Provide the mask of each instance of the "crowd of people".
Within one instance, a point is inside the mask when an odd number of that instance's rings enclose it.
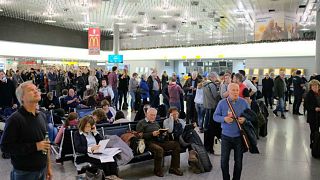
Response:
[[[291,98],[292,94],[294,98],[292,113],[296,115],[304,115],[300,107],[304,98],[304,109],[308,112],[307,117],[311,132],[310,137],[310,148],[315,141],[314,134],[319,129],[320,91],[319,75],[313,74],[309,81],[301,75],[302,71],[298,70],[287,79],[283,70],[277,76],[266,74],[262,81],[261,93],[258,84],[258,77],[248,78],[243,70],[236,73],[227,72],[221,73],[211,72],[206,76],[195,71],[190,73],[188,78],[181,78],[175,72],[170,76],[164,71],[160,79],[157,69],[152,69],[151,75],[142,74],[138,80],[138,73],[132,73],[131,78],[126,68],[119,73],[118,67],[114,66],[111,71],[83,68],[73,71],[58,70],[53,67],[46,72],[34,69],[18,71],[8,70],[6,73],[0,69],[0,106],[1,114],[16,112],[6,120],[4,131],[1,141],[1,150],[11,156],[13,167],[10,179],[35,179],[32,177],[39,177],[43,179],[52,174],[49,164],[50,156],[45,152],[49,150],[51,143],[60,143],[64,128],[72,126],[78,126],[79,130],[75,135],[75,147],[77,152],[81,153],[94,152],[98,147],[99,141],[103,138],[96,130],[95,124],[114,124],[131,121],[126,119],[122,110],[130,109],[132,113],[136,113],[137,131],[142,132],[148,149],[154,154],[154,174],[160,177],[164,176],[161,164],[165,151],[172,150],[171,166],[169,172],[180,176],[184,175],[180,168],[180,147],[177,135],[181,135],[186,124],[192,124],[200,128],[198,133],[204,133],[204,148],[209,153],[215,154],[213,147],[215,138],[221,140],[221,167],[224,180],[230,179],[229,170],[229,161],[230,151],[234,148],[234,168],[233,179],[240,179],[242,169],[243,147],[237,123],[244,124],[248,119],[243,114],[246,109],[252,109],[256,114],[260,113],[260,108],[256,108],[259,100],[263,98],[266,108],[271,108],[276,117],[280,111],[282,119],[286,119],[287,103],[292,104]],[[100,163],[95,159],[88,156],[81,160],[100,165],[106,175],[118,175],[117,163]],[[157,114],[169,112],[168,119],[163,122],[172,138],[166,141],[159,140],[161,126],[155,121]],[[60,129],[48,124],[53,123],[46,115],[38,110],[51,111],[58,115],[62,110],[61,118],[65,112],[69,114]],[[91,116],[77,117],[77,109],[94,109]],[[229,100],[234,108],[236,117],[230,114]],[[189,149],[189,160],[192,156],[191,149]],[[275,99],[277,104],[274,109]],[[31,161],[36,163],[30,165]]]

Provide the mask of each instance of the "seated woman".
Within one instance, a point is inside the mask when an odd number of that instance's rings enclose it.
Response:
[[[54,96],[52,92],[49,92],[44,100],[41,105],[41,107],[44,107],[49,110],[56,109],[60,108],[60,105],[57,97]]]
[[[69,127],[72,126],[77,126],[78,124],[78,118],[77,113],[73,112],[71,112],[68,116],[63,126],[61,126],[57,135],[55,138],[55,144],[60,144],[60,142],[61,142],[64,131],[64,129]]]
[[[103,163],[98,159],[94,159],[96,158],[89,157],[87,153],[91,153],[99,149],[99,144],[98,146],[99,141],[103,139],[101,135],[97,132],[95,125],[95,122],[92,116],[85,116],[80,120],[79,125],[79,131],[75,132],[74,137],[74,139],[75,149],[77,153],[85,154],[85,155],[77,158],[76,162],[79,163],[88,162],[99,168],[103,169],[104,172],[106,176],[114,175],[118,176],[118,167],[116,161],[114,162]]]
[[[108,100],[105,100],[101,101],[101,104],[102,108],[104,111],[107,117],[109,122],[112,123],[114,121],[115,113],[116,115],[116,110],[112,107],[110,107],[110,104]]]
[[[92,113],[92,115],[96,123],[96,124],[111,123],[107,117],[105,111],[101,108],[99,108],[95,110]]]
[[[114,120],[113,124],[123,123],[130,122],[130,120],[126,119],[124,113],[120,110],[119,112],[118,110],[115,116],[115,122]]]

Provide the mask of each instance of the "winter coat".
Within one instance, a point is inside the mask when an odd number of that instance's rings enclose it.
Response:
[[[125,165],[129,163],[134,157],[132,150],[121,138],[116,135],[107,135],[106,138],[110,140],[109,141],[107,144],[107,148],[118,148],[122,151],[119,154],[119,156],[114,156],[116,157],[118,166],[123,165]]]
[[[215,83],[211,81],[207,81],[209,82],[205,82],[203,86],[203,104],[204,108],[209,109],[215,109],[220,99],[219,100],[220,93],[218,91],[217,87]]]

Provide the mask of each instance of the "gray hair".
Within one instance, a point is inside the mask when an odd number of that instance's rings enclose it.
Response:
[[[211,73],[207,76],[210,78],[218,78],[220,76],[215,72],[209,72]]]
[[[146,79],[147,75],[146,77],[146,74],[142,74],[141,77],[141,79]]]
[[[148,108],[147,113],[151,112],[152,111],[157,113],[157,109],[153,108]]]
[[[24,82],[17,87],[16,91],[16,95],[17,99],[22,106],[23,103],[22,98],[24,94],[24,91],[25,87],[31,84],[33,84],[32,81],[27,81],[25,82]]]
[[[198,72],[197,71],[193,71],[192,74],[192,76],[197,76],[198,74]]]

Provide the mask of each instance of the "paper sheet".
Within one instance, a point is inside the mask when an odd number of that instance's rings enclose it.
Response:
[[[88,153],[88,157],[89,156],[93,158],[98,159],[103,163],[108,162],[114,162],[114,160],[113,156],[121,152],[122,151],[118,148],[105,148],[102,152],[102,154],[94,154]]]

